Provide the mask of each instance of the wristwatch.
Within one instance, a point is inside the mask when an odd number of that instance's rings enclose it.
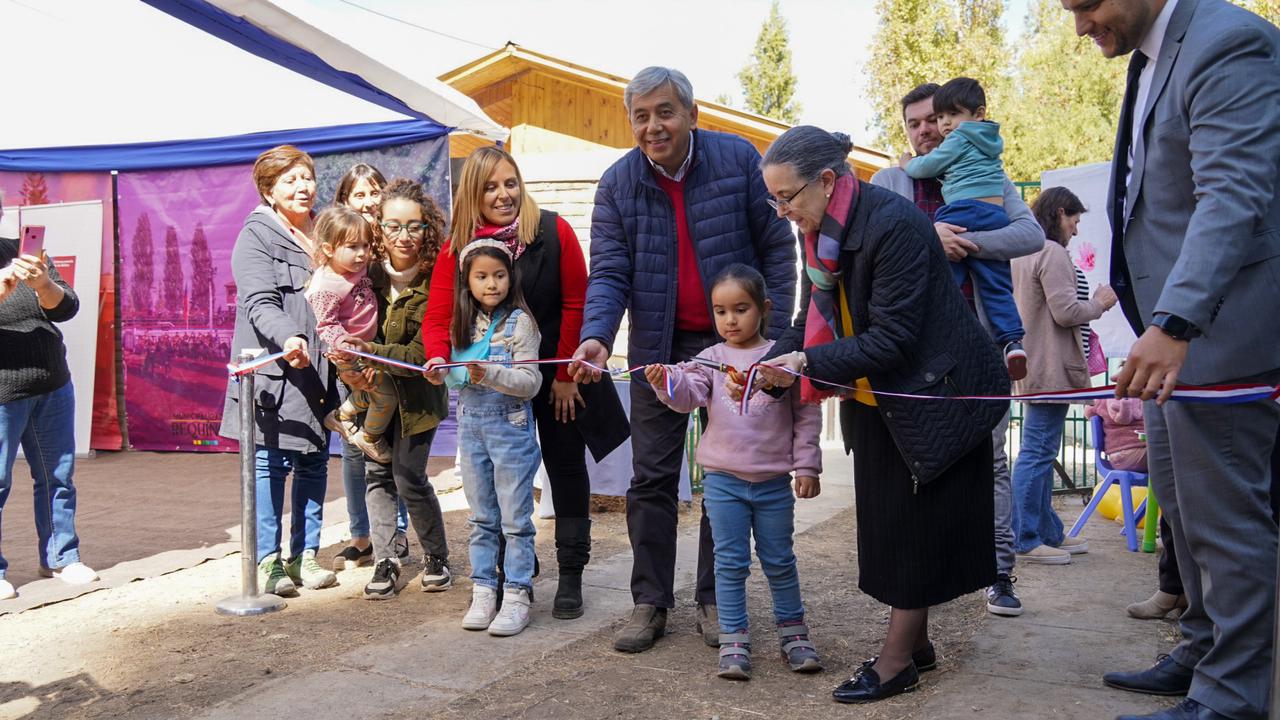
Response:
[[[1159,313],[1152,318],[1151,326],[1158,328],[1170,337],[1177,340],[1188,341],[1201,335],[1200,330],[1193,324],[1184,318],[1173,314]]]

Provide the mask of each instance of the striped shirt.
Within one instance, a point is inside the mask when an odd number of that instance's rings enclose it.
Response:
[[[1078,299],[1082,301],[1089,301],[1089,286],[1085,275],[1081,269],[1073,266],[1076,277],[1076,290]],[[1090,324],[1086,323],[1079,327],[1083,356],[1087,364],[1090,353],[1090,345],[1089,338],[1091,331]]]

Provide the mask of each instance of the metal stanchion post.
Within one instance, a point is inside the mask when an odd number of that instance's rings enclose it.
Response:
[[[260,595],[257,582],[256,545],[256,509],[254,375],[251,371],[239,377],[240,448],[242,556],[242,594],[224,599],[217,604],[216,611],[222,615],[245,616],[259,615],[283,609],[287,603],[279,596],[268,594]],[[243,350],[236,360],[239,365],[253,361],[254,355]]]

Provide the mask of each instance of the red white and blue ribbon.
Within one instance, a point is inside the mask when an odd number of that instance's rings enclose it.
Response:
[[[920,400],[948,400],[1061,403],[1087,403],[1095,400],[1115,398],[1115,385],[1014,395],[965,395],[943,396],[870,390],[875,396]],[[1232,384],[1201,386],[1179,385],[1172,391],[1171,400],[1182,402],[1218,404],[1237,404],[1269,399],[1280,403],[1280,387],[1261,384]],[[417,372],[463,367],[470,364],[487,364],[491,361],[447,362],[428,367],[404,362],[352,349],[345,349],[341,352],[376,362]],[[280,352],[260,357],[242,365],[227,364],[228,371],[233,376],[240,376],[282,359],[288,353]],[[740,411],[745,415],[748,411],[750,398],[757,385],[759,368],[767,363],[756,363],[746,372],[745,387],[740,403]],[[615,377],[642,371],[644,366],[616,369],[603,368],[582,360],[576,360],[578,364]],[[524,365],[561,365],[576,362],[572,357],[515,361],[495,364]],[[799,377],[806,377],[834,388],[851,392],[863,390],[852,386],[823,381],[779,366],[769,366]],[[670,373],[666,373],[666,389],[669,397],[674,389]]]
[[[954,400],[1057,403],[1086,403],[1101,399],[1115,398],[1115,385],[1014,395],[969,395],[941,396],[870,390],[875,396],[922,400]],[[1175,387],[1170,399],[1182,402],[1218,404],[1237,404],[1269,399],[1280,402],[1280,386],[1252,384],[1193,386],[1180,385]],[[746,375],[745,390],[740,402],[740,409],[743,414],[747,413],[749,398],[756,388],[758,371],[761,366],[768,363],[757,363],[750,368]],[[831,387],[851,392],[867,390],[847,385],[816,380]],[[781,371],[800,377],[811,377],[784,367],[770,366]]]

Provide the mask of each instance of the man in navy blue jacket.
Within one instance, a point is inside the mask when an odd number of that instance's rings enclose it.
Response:
[[[638,146],[605,171],[597,190],[591,228],[591,264],[581,340],[575,357],[601,368],[609,357],[624,312],[630,311],[629,365],[684,362],[717,341],[710,310],[710,282],[724,267],[739,262],[758,268],[765,276],[774,311],[769,322],[769,337],[779,337],[791,321],[796,283],[796,250],[790,227],[769,208],[755,148],[740,137],[696,129],[698,112],[688,79],[677,70],[653,66],[638,73],[625,90],[624,101]],[[646,651],[665,631],[667,609],[672,608],[677,522],[677,491],[688,416],[668,409],[644,380],[631,383],[631,418],[634,478],[627,494],[627,521],[634,558],[631,585],[635,608],[630,621],[615,635],[614,648],[628,652]],[[698,627],[708,645],[719,646],[710,527],[703,513],[697,579]],[[581,381],[589,381],[599,373],[580,365],[574,370]]]

